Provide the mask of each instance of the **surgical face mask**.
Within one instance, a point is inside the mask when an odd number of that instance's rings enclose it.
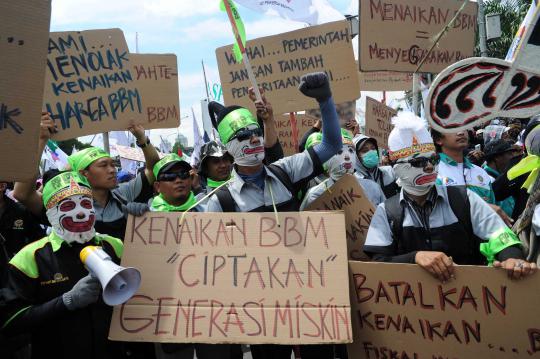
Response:
[[[379,156],[377,150],[369,150],[368,152],[364,153],[361,157],[362,163],[365,167],[369,169],[377,167],[379,163]]]
[[[95,212],[91,198],[83,195],[73,195],[59,202],[56,206],[49,209],[46,213],[48,219],[56,235],[57,235],[65,241],[69,243],[77,242],[78,243],[85,243],[94,237],[95,233],[94,225],[95,219]]]
[[[436,181],[438,172],[438,166],[433,166],[433,171],[429,173],[423,168],[414,167],[406,161],[412,158],[412,155],[394,165],[394,172],[398,178],[397,182],[407,193],[419,196],[427,194]],[[425,153],[420,156],[431,157],[434,153]]]
[[[234,159],[235,164],[242,166],[257,166],[261,164],[265,156],[263,140],[263,136],[259,136],[257,141],[253,141],[256,143],[251,144],[251,139],[240,141],[236,138],[228,142],[226,145],[228,153],[232,155]]]
[[[335,155],[328,160],[325,164],[329,175],[332,179],[336,181],[340,179],[343,175],[348,174],[354,173],[354,165],[353,161],[355,154],[354,147],[347,145],[343,145],[342,149]]]

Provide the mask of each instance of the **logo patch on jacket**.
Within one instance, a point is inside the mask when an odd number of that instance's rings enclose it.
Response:
[[[20,230],[24,229],[24,223],[23,219],[18,219],[13,222],[13,229],[16,230]]]
[[[40,285],[49,285],[58,283],[63,282],[69,280],[69,277],[65,276],[64,277],[62,273],[56,273],[53,275],[53,279],[45,281],[41,281]]]

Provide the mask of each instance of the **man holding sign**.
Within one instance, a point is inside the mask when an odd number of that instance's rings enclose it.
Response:
[[[221,110],[216,114],[211,112],[214,125],[218,130],[222,141],[234,159],[235,166],[232,180],[209,199],[207,211],[212,212],[275,212],[277,217],[277,211],[298,211],[300,204],[296,195],[301,185],[323,172],[322,164],[328,160],[340,150],[342,146],[337,113],[333,101],[328,78],[323,72],[303,75],[299,89],[305,95],[317,100],[321,109],[323,121],[323,133],[322,142],[303,152],[280,160],[269,166],[263,166],[264,152],[262,132],[255,118],[248,109],[237,106],[230,106]],[[253,359],[264,358],[291,358],[291,347],[286,345],[251,345]],[[318,358],[333,357],[333,346],[303,346],[301,350],[303,358]],[[214,109],[211,102],[209,109]]]
[[[390,159],[395,163],[394,169],[402,189],[401,193],[379,205],[373,218],[367,236],[364,251],[376,261],[400,263],[416,263],[440,280],[444,282],[454,278],[454,264],[481,265],[486,263],[506,269],[511,278],[518,279],[536,272],[536,265],[523,260],[521,245],[515,234],[509,229],[498,215],[476,194],[461,187],[444,187],[435,185],[439,160],[432,140],[423,120],[410,113],[400,113],[393,121],[395,126],[389,137]]]
[[[341,150],[328,161],[325,164],[325,168],[328,174],[328,178],[316,186],[310,188],[303,200],[300,209],[303,210],[324,193],[328,190],[341,178],[345,175],[355,173],[354,163],[355,153],[351,137],[348,132],[341,129],[343,146]],[[386,198],[379,185],[371,180],[365,179],[355,174],[355,177],[369,200],[375,207],[380,203],[384,202]],[[313,133],[308,138],[306,142],[306,148],[310,148],[322,141],[322,133]]]

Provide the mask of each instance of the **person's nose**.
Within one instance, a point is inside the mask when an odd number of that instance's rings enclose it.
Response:
[[[250,139],[250,144],[254,145],[256,144],[260,144],[260,142],[259,137],[254,134],[253,134]]]
[[[85,218],[85,214],[84,212],[80,212],[76,214],[76,218],[80,220],[84,219]]]
[[[432,163],[430,162],[428,162],[424,168],[424,172],[428,173],[432,173],[434,171],[434,167]]]

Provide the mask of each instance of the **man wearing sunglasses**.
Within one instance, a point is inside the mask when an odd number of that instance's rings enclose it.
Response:
[[[154,183],[154,189],[159,194],[150,201],[150,207],[151,211],[173,212],[204,212],[204,205],[196,203],[205,195],[203,194],[195,195],[192,190],[192,184],[193,176],[191,173],[191,165],[181,157],[176,154],[169,154],[163,158],[154,166],[153,173],[156,179]],[[183,357],[192,357],[195,350],[197,358],[205,359],[216,358],[222,358],[226,359],[242,357],[241,347],[237,345],[221,344],[223,345],[201,344],[161,344],[160,347],[165,353]]]
[[[518,279],[533,273],[536,269],[536,265],[524,261],[520,243],[516,236],[481,197],[462,186],[451,187],[435,185],[439,160],[433,141],[426,127],[425,122],[411,113],[400,113],[393,121],[394,127],[389,136],[389,153],[402,192],[388,199],[377,207],[368,231],[364,251],[376,261],[400,263],[416,263],[443,282],[455,278],[454,263],[464,265],[482,265],[486,263],[506,269],[509,276]]]
[[[321,110],[323,123],[322,142],[303,152],[281,159],[268,166],[263,165],[264,153],[264,141],[263,134],[254,115],[247,109],[237,106],[224,107],[214,102],[208,104],[213,124],[218,130],[222,142],[234,159],[233,178],[227,185],[221,188],[208,201],[207,212],[273,212],[275,207],[277,211],[299,211],[300,203],[297,197],[302,185],[323,172],[322,164],[328,160],[342,148],[342,144],[337,112],[331,94],[329,81],[325,73],[315,73],[302,76],[299,90],[305,95],[316,99]],[[253,359],[266,358],[291,358],[292,347],[285,345],[251,345]],[[333,358],[333,350],[331,346],[301,346],[301,358]],[[262,104],[256,104],[258,112],[264,112],[264,107],[270,105],[263,95]]]
[[[168,154],[155,164],[153,169],[153,173],[156,179],[154,183],[154,188],[158,195],[152,198],[150,202],[150,207],[152,211],[178,212],[183,212],[188,210],[200,212],[203,211],[203,207],[193,205],[198,201],[192,190],[192,183],[193,177],[191,173],[192,168],[190,164],[177,154]]]

